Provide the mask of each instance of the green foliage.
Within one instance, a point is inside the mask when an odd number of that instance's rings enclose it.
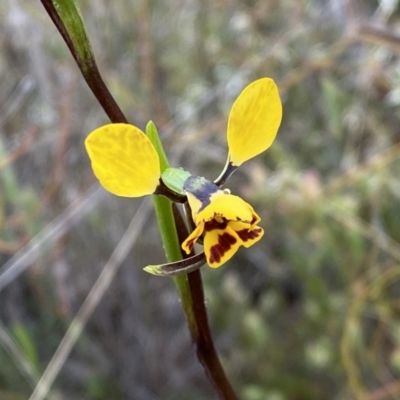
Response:
[[[65,31],[68,38],[67,43],[72,48],[73,54],[77,61],[83,68],[85,74],[89,74],[94,64],[94,60],[92,51],[83,20],[78,4],[77,0],[52,0],[51,3],[64,26]]]
[[[36,346],[35,339],[30,331],[26,327],[19,323],[15,323],[11,328],[11,332],[12,332],[17,342],[21,348],[23,353],[27,360],[37,373],[40,369],[39,361],[38,354]]]

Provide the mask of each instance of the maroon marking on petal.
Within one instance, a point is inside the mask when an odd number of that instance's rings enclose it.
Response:
[[[237,242],[237,239],[233,236],[226,232],[221,235],[218,235],[218,244],[215,245],[210,248],[210,255],[209,260],[210,264],[215,263],[219,263],[221,259],[224,255],[232,246],[234,244]]]
[[[250,224],[251,225],[252,225],[259,219],[255,216],[254,215]]]
[[[205,223],[204,231],[207,232],[217,229],[222,230],[226,229],[228,222],[225,218],[223,222],[220,223],[214,219],[211,220],[206,222]]]
[[[242,241],[245,242],[249,240],[257,238],[261,233],[262,229],[260,228],[255,228],[251,230],[243,229],[245,230],[236,231],[236,232]]]
[[[190,251],[191,252],[193,248],[195,240],[197,240],[197,238],[195,239],[191,239],[191,240],[186,243],[188,244],[186,244],[188,248]]]

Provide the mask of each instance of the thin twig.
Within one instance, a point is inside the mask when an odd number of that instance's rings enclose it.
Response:
[[[104,192],[102,190],[98,184],[95,184],[65,210],[65,211],[55,218],[19,251],[0,268],[0,292],[5,287],[12,282],[40,256],[41,252],[45,246],[49,246],[61,237],[83,218],[83,216],[93,208]]]
[[[382,26],[381,27],[369,25],[365,24],[360,26],[356,29],[355,36],[358,39],[364,42],[387,47],[392,51],[396,53],[400,53],[400,36],[393,30],[388,29]]]

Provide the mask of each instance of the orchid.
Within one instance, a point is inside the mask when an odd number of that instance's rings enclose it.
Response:
[[[95,176],[106,190],[118,196],[129,197],[138,197],[152,194],[166,196],[174,201],[188,204],[191,211],[188,216],[191,220],[194,229],[182,244],[182,249],[189,255],[196,241],[203,239],[204,251],[207,262],[210,267],[216,268],[224,264],[236,253],[240,246],[249,247],[262,238],[264,231],[258,225],[260,218],[249,204],[239,197],[231,194],[229,189],[219,189],[237,168],[246,161],[260,154],[269,148],[275,139],[282,117],[282,107],[277,87],[271,78],[262,78],[251,83],[242,91],[234,103],[230,112],[227,129],[228,159],[224,169],[219,177],[214,182],[192,174],[180,168],[168,168],[162,171],[158,154],[152,143],[143,131],[133,125],[120,123],[104,125],[91,132],[87,138],[85,144]]]

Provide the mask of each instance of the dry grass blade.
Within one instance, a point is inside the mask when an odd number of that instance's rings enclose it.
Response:
[[[40,400],[44,399],[76,342],[83,330],[88,320],[112,281],[119,267],[126,257],[133,244],[139,235],[151,209],[151,202],[147,199],[142,202],[130,224],[119,243],[87,297],[69,327],[65,335],[31,396],[28,400]]]
[[[100,198],[103,192],[96,183],[84,195],[84,197],[76,201],[35,236],[29,243],[7,262],[3,266],[0,270],[0,291],[15,279],[39,257],[41,251],[45,246],[49,246],[61,237],[73,227],[88,211],[92,209]]]

